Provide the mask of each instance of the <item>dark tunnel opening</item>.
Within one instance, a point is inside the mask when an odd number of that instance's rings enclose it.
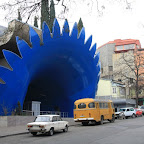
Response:
[[[81,91],[88,86],[90,78],[87,77],[88,69],[79,65],[74,59],[69,57],[68,59],[66,58],[59,58],[53,62],[49,64],[46,68],[39,72],[35,78],[30,84],[28,88],[26,96],[23,105],[23,109],[30,110],[29,102],[33,101],[37,101],[41,102],[41,111],[54,111],[67,112],[72,113],[73,109],[73,107],[71,97],[77,93]]]

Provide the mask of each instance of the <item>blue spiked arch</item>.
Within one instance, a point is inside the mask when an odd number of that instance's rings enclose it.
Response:
[[[44,103],[48,105],[42,108],[47,111],[49,106],[53,107],[57,106],[61,112],[69,112],[69,116],[73,116],[73,104],[75,100],[82,98],[95,98],[95,91],[97,90],[97,86],[99,79],[100,75],[99,52],[95,56],[96,50],[96,43],[91,48],[92,39],[91,35],[85,43],[85,30],[83,27],[79,35],[78,34],[77,23],[74,24],[71,34],[69,34],[69,26],[67,21],[65,21],[61,35],[58,21],[55,19],[53,27],[53,32],[51,34],[47,25],[45,22],[43,23],[42,36],[42,44],[38,35],[33,28],[30,27],[29,33],[30,37],[31,47],[23,40],[16,36],[17,45],[21,55],[21,57],[12,52],[7,50],[2,50],[5,58],[12,69],[11,70],[1,66],[0,69],[0,77],[6,84],[0,84],[0,110],[1,116],[3,113],[3,107],[6,107],[10,113],[15,109],[18,101],[20,102],[22,107],[26,97],[32,95],[32,100],[37,100],[42,101],[42,105]],[[31,85],[36,93],[30,94],[29,90]],[[42,100],[41,95],[45,95],[46,99]]]

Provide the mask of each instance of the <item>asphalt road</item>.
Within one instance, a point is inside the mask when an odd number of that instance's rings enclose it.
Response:
[[[52,136],[42,135],[33,136],[30,134],[26,134],[14,136],[4,137],[6,138],[0,138],[0,144],[144,144],[144,116],[140,118],[129,119],[123,120],[117,120],[113,123],[106,122],[102,125],[90,126],[85,126],[79,125],[70,127],[68,132],[66,133],[61,132],[61,131],[56,133]]]

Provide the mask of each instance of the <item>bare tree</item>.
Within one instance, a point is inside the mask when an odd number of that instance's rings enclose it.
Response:
[[[117,60],[115,60],[114,65],[114,78],[123,82],[128,86],[126,87],[130,87],[134,88],[135,92],[136,103],[136,107],[138,107],[138,103],[139,93],[144,87],[144,55],[144,51],[142,49],[138,49],[136,50],[130,50],[130,51],[117,54]]]
[[[18,8],[19,9],[22,17],[25,18],[26,18],[26,23],[27,23],[31,16],[39,16],[40,11],[42,2],[42,0],[13,0],[15,1],[8,0],[8,2],[4,2],[1,6],[0,4],[0,8],[4,10],[8,10],[7,14],[5,15],[5,19],[8,20],[14,19],[13,18],[12,16],[17,13]],[[76,6],[78,2],[77,0],[54,0],[54,5],[58,5],[62,7],[62,8],[58,15],[57,13],[57,18],[61,19],[62,18],[66,18],[65,16],[61,16],[63,15],[67,13],[68,13],[71,8],[71,5],[74,3]],[[97,6],[93,8],[96,9],[99,16],[102,16],[103,14],[104,9],[106,9],[105,0],[102,4],[100,0],[81,0],[84,4],[92,10],[92,9],[95,3],[96,5]],[[130,9],[132,8],[130,0],[108,0],[111,2],[116,1],[120,3],[124,3],[125,7],[125,9]],[[49,1],[50,4],[50,0],[46,0],[44,1]]]

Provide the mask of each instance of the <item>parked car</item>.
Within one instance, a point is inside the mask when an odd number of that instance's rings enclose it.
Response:
[[[125,119],[125,117],[124,112],[120,111],[121,112],[115,112],[115,118],[118,119]]]
[[[29,132],[33,135],[37,135],[37,133],[47,133],[51,136],[53,135],[55,131],[59,130],[63,130],[63,132],[67,132],[68,131],[69,123],[67,121],[63,121],[59,115],[39,115],[35,118],[34,122],[28,123],[27,126]]]
[[[144,106],[143,104],[140,108],[142,110],[143,116],[144,114]]]
[[[142,110],[137,108],[135,108],[136,112],[136,116],[138,117],[143,115],[142,112]]]
[[[126,108],[122,108],[121,107],[120,112],[123,112],[125,116],[125,118],[132,117],[132,118],[136,117],[136,110],[132,107],[128,107]]]

